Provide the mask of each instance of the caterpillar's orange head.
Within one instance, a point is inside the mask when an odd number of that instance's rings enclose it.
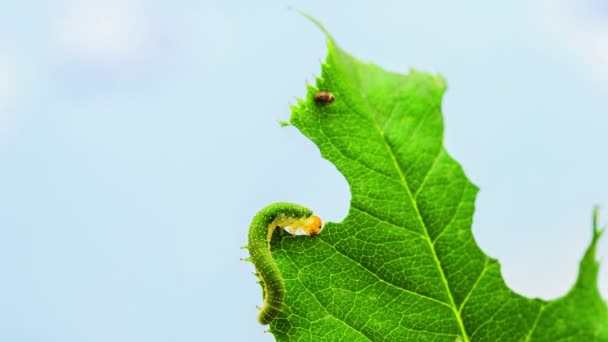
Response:
[[[322,226],[322,221],[320,217],[316,216],[311,216],[308,220],[306,227],[304,227],[304,229],[308,235],[312,237],[318,235],[321,230]]]

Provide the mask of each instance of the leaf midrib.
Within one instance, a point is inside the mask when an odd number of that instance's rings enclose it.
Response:
[[[449,287],[448,282],[436,252],[435,247],[430,238],[426,224],[422,218],[417,203],[412,194],[406,180],[403,172],[395,157],[394,151],[388,143],[383,133],[379,132],[389,151],[393,162],[398,172],[404,187],[416,213],[417,219],[423,227],[424,235],[424,239],[430,248],[438,270],[439,272],[451,305],[452,310],[456,318],[465,342],[469,341],[464,325],[463,321],[457,308],[451,291]],[[432,172],[430,168],[428,172]]]
[[[448,282],[440,262],[437,256],[434,245],[430,238],[426,224],[422,218],[416,201],[412,194],[402,169],[391,146],[386,139],[384,134],[377,122],[373,117],[370,118],[369,114],[363,113],[365,115],[372,121],[377,132],[382,139],[389,153],[394,166],[398,173],[403,187],[409,199],[415,210],[417,219],[423,228],[424,234],[424,239],[429,246],[438,269],[447,294],[450,301],[451,307],[460,329],[464,340],[463,342],[468,342],[469,338],[466,332],[462,318],[457,308],[451,291],[449,287]],[[368,109],[377,114],[377,110],[371,105],[365,93],[359,87],[359,92]],[[431,172],[433,166],[427,171],[427,175]],[[346,74],[352,79],[351,75]],[[441,149],[437,153],[441,153]],[[436,158],[437,154],[433,157]],[[351,105],[351,110],[353,109]],[[422,189],[423,184],[421,184]]]

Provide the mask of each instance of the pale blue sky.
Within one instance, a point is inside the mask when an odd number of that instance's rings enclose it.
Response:
[[[313,81],[326,50],[323,36],[313,25],[287,7],[296,6],[321,20],[345,50],[392,70],[406,72],[411,67],[443,74],[450,86],[444,100],[447,150],[463,165],[470,178],[481,188],[473,230],[484,251],[500,260],[508,284],[520,293],[551,299],[564,293],[575,279],[577,264],[590,238],[590,215],[593,204],[608,206],[608,119],[605,100],[608,93],[608,9],[599,1],[512,1],[508,2],[374,1],[239,2],[233,1],[62,1],[4,1],[0,6],[0,306],[0,341],[24,342],[137,341],[272,341],[254,318],[262,297],[250,264],[240,263],[250,220],[258,209],[276,201],[294,201],[311,207],[327,221],[340,221],[347,212],[349,197],[346,182],[331,164],[320,158],[317,148],[294,128],[280,128],[276,121],[289,119],[289,104],[305,94],[305,81]],[[608,268],[602,265],[602,292],[608,296]],[[608,242],[601,241],[600,252],[606,259]]]

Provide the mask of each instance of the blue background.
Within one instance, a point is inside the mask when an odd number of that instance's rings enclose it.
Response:
[[[591,237],[590,215],[593,204],[608,205],[608,167],[606,99],[608,95],[608,7],[600,1],[461,1],[454,3],[439,1],[310,1],[304,2],[168,1],[5,1],[0,4],[0,337],[0,341],[273,341],[254,318],[262,297],[250,264],[240,262],[250,220],[259,209],[274,201],[292,201],[309,206],[327,221],[341,221],[348,209],[349,193],[345,180],[294,127],[280,128],[275,120],[289,120],[289,104],[305,94],[305,81],[313,82],[326,53],[323,35],[308,21],[287,7],[294,5],[321,20],[343,48],[359,58],[372,61],[389,70],[407,72],[410,67],[443,74],[449,87],[444,99],[447,149],[464,167],[469,177],[481,188],[473,230],[480,246],[490,255],[500,259],[507,284],[521,294],[549,299],[563,295],[574,282],[579,261]],[[608,295],[608,269],[602,266],[601,293]],[[600,255],[607,256],[606,240],[601,241]]]

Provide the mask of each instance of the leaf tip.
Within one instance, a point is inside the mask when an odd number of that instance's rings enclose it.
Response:
[[[598,229],[599,213],[599,206],[594,206],[592,217],[593,233],[591,242],[579,264],[579,273],[574,288],[585,289],[590,289],[595,292],[598,292],[597,282],[599,267],[599,263],[596,258],[596,253],[597,243],[603,232],[603,229]]]
[[[604,232],[606,227],[599,228],[599,216],[600,206],[596,205],[593,210],[593,219],[592,217],[593,225],[593,230],[594,234],[593,239],[593,243],[597,242]]]
[[[327,30],[321,22],[307,13],[297,8],[290,6],[288,8],[296,12],[309,20],[323,32],[327,39],[329,43],[333,43],[333,39]]]

